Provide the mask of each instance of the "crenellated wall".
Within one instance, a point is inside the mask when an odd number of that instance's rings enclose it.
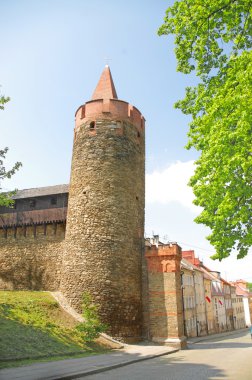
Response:
[[[12,228],[0,229],[0,289],[13,290],[13,289],[46,290],[58,290],[59,286],[61,272],[62,252],[62,244],[64,240],[65,232],[65,224],[61,223],[55,223],[53,224],[27,226]]]
[[[166,244],[166,245],[146,247],[145,257],[147,262],[147,268],[148,274],[147,278],[148,282],[145,286],[148,290],[148,297],[145,298],[145,303],[148,302],[148,305],[144,304],[147,311],[148,320],[147,325],[149,339],[159,343],[171,345],[180,348],[186,348],[186,339],[184,335],[183,315],[182,296],[181,286],[180,265],[182,256],[181,249],[176,243]]]
[[[139,130],[144,131],[145,125],[145,120],[140,111],[135,107],[124,101],[116,99],[102,99],[98,100],[92,100],[79,107],[75,115],[76,119],[75,123],[76,127],[75,130],[79,128],[79,126],[83,124],[83,119],[87,120],[98,119],[102,116],[103,119],[107,119],[116,120],[116,118],[122,121],[127,121],[133,124]]]

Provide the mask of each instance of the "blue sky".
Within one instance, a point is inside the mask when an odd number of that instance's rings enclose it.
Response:
[[[153,232],[172,241],[176,241],[185,249],[193,249],[206,264],[217,270],[221,270],[225,278],[232,279],[242,277],[252,281],[252,255],[238,263],[234,257],[221,263],[210,261],[209,257],[214,251],[204,238],[208,232],[203,226],[196,225],[193,221],[198,211],[191,205],[192,195],[186,184],[193,169],[193,162],[197,157],[197,152],[185,150],[189,119],[173,108],[174,102],[183,97],[185,87],[197,83],[194,75],[186,76],[176,72],[176,63],[172,37],[157,37],[157,29],[162,23],[165,12],[171,1],[157,0],[127,0],[91,0],[9,0],[0,2],[0,21],[2,32],[0,68],[1,93],[11,97],[11,101],[0,115],[1,140],[0,147],[10,146],[7,163],[10,167],[17,159],[23,163],[22,169],[10,180],[2,184],[3,189],[39,187],[69,182],[74,122],[74,113],[79,106],[90,99],[105,64],[109,63],[119,99],[125,100],[139,108],[146,119],[146,172],[147,176],[146,215],[146,234],[149,235]]]

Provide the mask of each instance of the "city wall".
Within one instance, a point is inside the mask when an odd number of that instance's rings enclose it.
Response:
[[[9,290],[55,290],[59,289],[59,284],[61,271],[62,251],[62,244],[64,240],[65,232],[65,225],[62,223],[55,224],[27,226],[14,228],[0,229],[0,289]]]

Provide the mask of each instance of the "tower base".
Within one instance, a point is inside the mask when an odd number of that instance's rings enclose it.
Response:
[[[152,339],[153,342],[158,343],[163,345],[167,345],[173,347],[173,348],[182,349],[187,349],[187,338],[184,336],[183,336],[179,338],[167,338],[167,339],[160,337],[156,337]]]

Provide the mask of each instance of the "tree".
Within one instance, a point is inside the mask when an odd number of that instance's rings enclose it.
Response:
[[[166,12],[164,23],[159,30],[159,35],[170,34],[175,35],[175,50],[178,71],[188,74],[194,70],[199,80],[198,86],[186,88],[186,95],[184,99],[176,103],[175,107],[181,109],[183,113],[192,116],[188,136],[187,149],[195,148],[199,153],[194,174],[191,178],[189,184],[193,189],[195,196],[195,204],[202,207],[202,211],[195,221],[211,228],[211,233],[207,238],[215,248],[216,254],[211,258],[221,260],[229,255],[235,248],[238,253],[236,258],[243,258],[252,244],[252,51],[252,0],[181,0],[174,3]]]
[[[247,283],[247,286],[250,292],[252,292],[252,283]]]
[[[5,168],[4,164],[4,160],[8,151],[7,147],[2,150],[0,150],[0,182],[6,178],[11,178],[12,175],[19,169],[22,164],[20,162],[16,162],[12,169],[8,170]],[[13,199],[12,201],[11,196],[16,192],[9,192],[7,193],[0,193],[0,206],[9,206],[13,204]],[[11,99],[8,97],[0,96],[0,109],[4,110],[4,105]],[[1,186],[0,189],[1,191]]]
[[[4,109],[4,104],[8,102],[10,99],[9,97],[5,97],[1,95],[0,98],[0,109],[4,110],[2,109]]]

